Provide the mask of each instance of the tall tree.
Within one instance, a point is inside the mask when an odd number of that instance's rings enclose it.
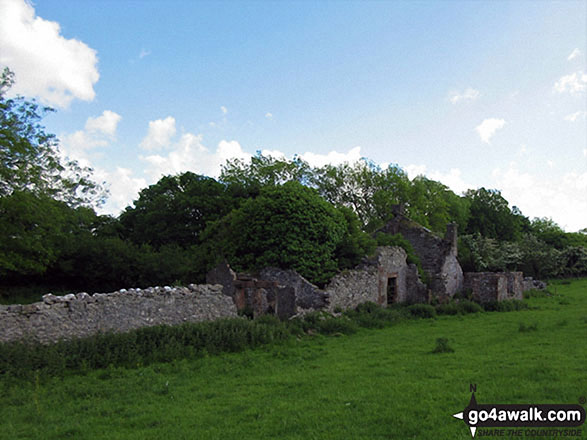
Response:
[[[56,136],[46,132],[41,122],[43,115],[54,110],[48,107],[42,107],[34,101],[27,100],[22,97],[8,98],[7,93],[14,82],[14,74],[6,67],[0,75],[0,197],[9,195],[16,191],[25,191],[38,195],[42,195],[66,202],[71,206],[100,204],[104,200],[106,193],[103,187],[94,182],[91,177],[92,169],[79,166],[78,162],[61,157]]]
[[[137,244],[148,244],[157,248],[166,244],[175,244],[184,248],[198,244],[200,239],[200,234],[205,228],[209,222],[220,219],[238,205],[240,196],[236,186],[226,186],[209,177],[198,175],[188,172],[179,175],[162,177],[157,183],[142,190],[133,207],[127,207],[119,218],[123,226],[127,237]]]
[[[476,190],[469,190],[465,193],[465,197],[469,200],[470,206],[470,214],[467,226],[467,233],[472,234],[478,233],[488,238],[494,238],[500,240],[516,240],[520,237],[521,231],[521,218],[523,218],[517,209],[512,210],[509,207],[508,201],[502,196],[499,190],[481,188]]]

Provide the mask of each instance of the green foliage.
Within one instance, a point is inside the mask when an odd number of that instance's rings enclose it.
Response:
[[[533,332],[538,330],[538,326],[537,323],[529,324],[527,325],[523,322],[519,324],[519,332],[523,333],[526,332]]]
[[[436,306],[436,310],[439,315],[462,315],[474,313],[480,313],[484,311],[483,307],[477,303],[469,300],[463,299],[454,300],[445,304],[440,304]]]
[[[408,202],[410,182],[405,172],[398,165],[390,165],[386,168],[382,169],[371,161],[363,160],[352,164],[345,163],[337,166],[329,165],[313,170],[312,183],[325,199],[337,206],[344,206],[353,210],[358,216],[365,230],[372,232],[384,225],[386,221],[390,219],[393,205]]]
[[[311,172],[310,167],[307,162],[296,156],[293,160],[279,159],[273,157],[269,155],[265,156],[260,151],[247,162],[241,159],[229,159],[222,167],[221,174],[219,180],[224,183],[236,185],[245,188],[252,193],[258,193],[262,187],[269,186],[281,185],[287,182],[296,181],[303,184],[307,184],[310,178]]]
[[[267,323],[240,319],[228,319],[194,324],[189,323],[173,327],[163,326],[149,327],[121,334],[102,334],[87,338],[61,342],[53,345],[29,344],[22,343],[0,344],[0,375],[7,375],[17,377],[32,377],[37,370],[49,375],[62,376],[67,370],[82,370],[105,368],[111,366],[135,367],[139,365],[146,365],[156,362],[168,362],[175,359],[192,358],[210,354],[239,351],[286,339],[290,335],[283,324],[276,322]]]
[[[493,301],[482,304],[482,307],[487,311],[507,312],[523,310],[528,309],[529,305],[525,302],[517,300],[508,300],[506,301]]]
[[[436,341],[436,345],[434,349],[433,348],[432,353],[436,354],[441,353],[450,353],[454,352],[454,350],[449,344],[448,338],[437,338]]]
[[[281,186],[265,187],[257,198],[248,200],[239,208],[235,210],[211,227],[206,238],[219,258],[223,258],[240,271],[252,271],[269,266],[293,269],[312,282],[320,284],[326,283],[337,271],[336,250],[343,241],[347,227],[343,214],[321,198],[315,191],[296,182],[288,182]]]
[[[346,227],[346,231],[337,247],[335,251],[335,257],[338,263],[338,267],[340,270],[353,268],[359,264],[362,258],[366,255],[371,255],[374,251],[377,245],[376,240],[366,233],[361,230],[361,226],[357,216],[350,208],[342,207],[337,210],[344,216]]]
[[[301,319],[299,325],[303,331],[310,334],[317,333],[325,335],[344,334],[354,334],[358,329],[358,325],[352,320],[345,316],[336,317],[326,313],[317,311],[309,313],[302,318]],[[295,327],[299,324],[293,323],[293,326]]]
[[[485,271],[500,271],[515,270],[521,266],[524,259],[524,254],[520,244],[515,242],[502,241],[492,238],[488,238],[478,233],[473,235],[461,235],[459,238],[459,254],[458,259],[464,271],[484,272]]]
[[[507,201],[502,196],[500,191],[491,189],[480,188],[476,190],[469,190],[464,194],[469,201],[469,217],[466,230],[467,234],[480,234],[485,237],[502,240],[516,240],[519,236],[521,232],[524,219],[516,208],[510,209]]]
[[[229,188],[211,178],[187,172],[179,175],[162,177],[158,182],[141,191],[139,197],[134,203],[134,207],[127,207],[120,217],[120,221],[126,237],[136,244],[147,244],[158,248],[164,245],[174,244],[186,248],[200,243],[200,235],[209,223],[223,217],[241,202],[237,188]]]
[[[360,327],[371,328],[382,328],[410,318],[411,314],[407,310],[406,306],[398,306],[387,308],[385,308],[373,302],[366,302],[353,309],[345,311],[344,314],[357,323]]]
[[[446,186],[439,182],[427,178],[423,176],[417,176],[411,183],[408,213],[411,219],[428,228],[437,233],[444,234],[447,224],[453,222],[457,223],[459,230],[464,231],[467,225],[469,213],[469,200],[458,196]]]
[[[414,317],[427,319],[431,319],[435,318],[437,314],[435,309],[432,305],[426,304],[414,304],[407,307],[408,310]]]
[[[46,133],[40,122],[45,114],[54,110],[47,107],[41,107],[34,101],[28,101],[22,97],[7,98],[6,94],[14,82],[14,74],[6,67],[0,75],[0,197],[8,196],[15,192],[29,192],[39,196],[45,196],[63,201],[72,206],[100,204],[104,199],[106,193],[103,188],[91,179],[91,169],[82,167],[75,161],[61,159],[55,135]]]

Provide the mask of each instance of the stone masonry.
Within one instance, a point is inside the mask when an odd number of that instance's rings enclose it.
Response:
[[[519,300],[523,299],[524,284],[522,272],[503,272],[499,273],[487,272],[466,272],[464,278],[464,289],[471,292],[474,300],[481,303],[485,303],[495,301],[501,301],[514,299]]]
[[[71,294],[63,296],[45,295],[42,302],[25,305],[0,306],[0,342],[8,342],[24,340],[46,343],[51,343],[61,340],[86,337],[102,332],[124,332],[143,327],[159,325],[176,325],[187,322],[206,321],[237,316],[236,309],[231,299],[222,294],[222,285],[191,285],[187,287],[162,287],[122,290],[110,293],[96,293],[92,295],[85,293]]]
[[[401,205],[395,205],[394,210],[394,218],[380,231],[392,234],[401,234],[412,246],[429,278],[429,285],[432,295],[440,299],[447,299],[463,289],[463,274],[462,269],[457,259],[457,224],[448,224],[444,239],[439,237],[426,228],[407,218]]]
[[[419,281],[417,267],[406,263],[407,253],[400,247],[378,247],[373,257],[365,259],[362,265],[352,270],[345,271],[335,276],[325,289],[329,299],[329,310],[353,308],[364,302],[374,302],[383,306],[394,303],[405,303],[428,302],[428,293],[426,287]]]

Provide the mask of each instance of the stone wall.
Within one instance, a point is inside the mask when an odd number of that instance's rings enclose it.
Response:
[[[442,299],[451,297],[463,289],[463,274],[462,269],[457,259],[457,224],[448,224],[444,238],[437,236],[431,231],[406,217],[401,206],[394,206],[394,217],[381,231],[392,234],[401,234],[412,246],[429,278],[429,287],[433,295]]]
[[[222,285],[191,285],[187,287],[158,287],[143,289],[124,289],[110,293],[96,293],[92,295],[85,293],[71,294],[63,296],[45,295],[42,302],[25,305],[16,305],[0,306],[0,342],[23,340],[37,341],[43,343],[52,343],[62,339],[70,339],[90,336],[102,332],[123,332],[148,326],[161,325],[175,325],[187,322],[197,322],[237,316],[236,308],[230,298],[222,294]]]
[[[464,286],[465,290],[470,290],[473,296],[473,300],[480,303],[485,303],[495,301],[502,301],[508,299],[508,292],[507,290],[508,284],[506,276],[502,273],[482,272],[467,272],[464,276]]]
[[[522,272],[500,272],[496,273],[490,272],[469,272],[465,274],[464,287],[472,292],[474,300],[482,303],[491,301],[516,300],[523,300],[524,280]]]
[[[336,275],[325,289],[329,299],[328,309],[332,311],[338,308],[343,309],[353,308],[364,302],[374,302],[384,306],[390,303],[406,302],[411,303],[428,301],[428,296],[426,288],[419,280],[416,266],[406,264],[406,252],[400,247],[378,247],[374,256],[365,260],[363,264],[353,270],[348,270]],[[389,283],[395,283],[391,287]]]
[[[294,289],[295,303],[296,307],[300,309],[313,310],[321,309],[326,307],[329,300],[327,294],[293,270],[286,270],[273,267],[268,267],[261,270],[259,274],[259,279],[276,282],[280,286],[289,286]]]
[[[524,284],[524,278],[522,272],[504,272],[507,280],[507,285],[508,299],[523,300]]]

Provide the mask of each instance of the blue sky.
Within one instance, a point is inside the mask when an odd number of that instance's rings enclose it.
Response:
[[[362,1],[279,2],[113,1],[46,1],[0,0],[0,65],[10,67],[16,74],[15,92],[38,99],[59,109],[44,120],[48,130],[60,136],[63,153],[95,168],[97,177],[110,183],[111,196],[101,211],[116,214],[134,200],[140,189],[157,181],[159,176],[188,170],[217,177],[222,161],[233,156],[246,158],[260,150],[291,157],[296,153],[316,165],[366,157],[380,164],[397,163],[413,177],[421,173],[447,184],[456,192],[478,187],[497,188],[528,217],[550,217],[570,232],[587,226],[587,1]]]

